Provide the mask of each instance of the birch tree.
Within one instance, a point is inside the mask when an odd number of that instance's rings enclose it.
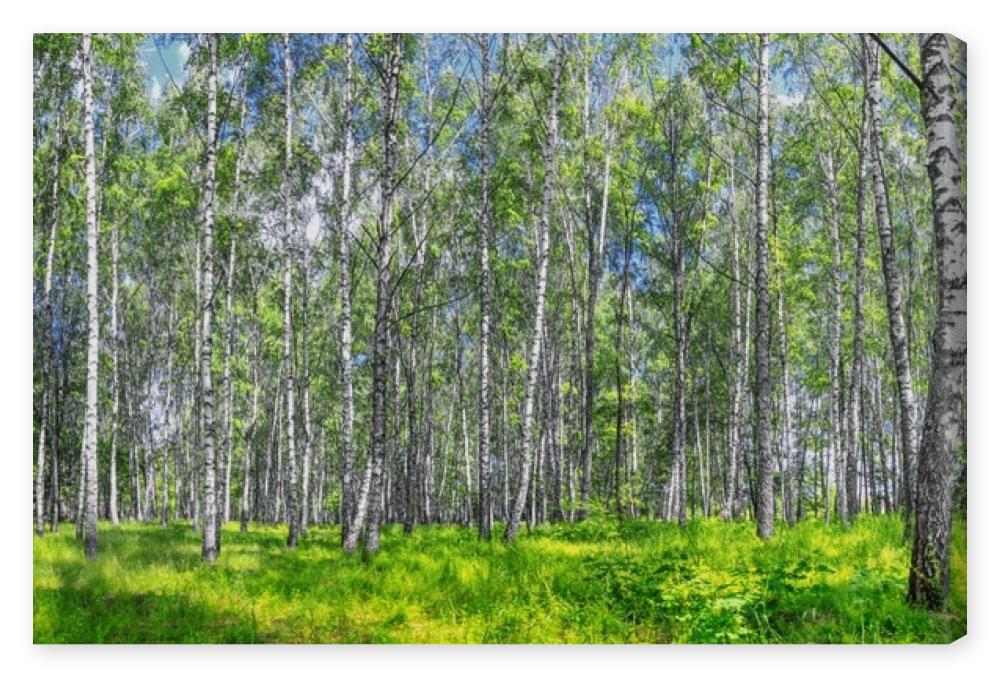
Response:
[[[534,439],[533,430],[534,403],[538,376],[544,321],[545,298],[549,261],[549,216],[552,200],[555,170],[555,160],[558,119],[559,91],[563,68],[563,36],[557,33],[554,37],[555,49],[552,64],[552,82],[549,95],[545,145],[543,151],[544,171],[542,203],[540,212],[539,227],[538,266],[536,276],[533,331],[525,390],[519,451],[521,459],[517,492],[507,523],[504,538],[506,542],[513,542],[517,536],[527,497],[530,478]]]
[[[382,82],[382,166],[380,170],[380,214],[375,236],[376,298],[374,341],[372,352],[372,419],[371,452],[358,499],[357,510],[344,544],[345,551],[352,553],[357,545],[365,507],[367,511],[366,550],[371,554],[379,551],[381,521],[383,514],[382,501],[383,473],[386,462],[387,437],[386,432],[386,411],[388,375],[391,255],[389,242],[391,236],[393,216],[393,198],[396,187],[395,170],[397,137],[396,122],[402,52],[402,35],[390,34],[381,72]]]
[[[853,348],[850,384],[850,404],[848,416],[848,434],[847,447],[848,473],[852,471],[850,465],[856,463],[859,449],[861,424],[861,399],[864,322],[865,260],[865,246],[867,233],[865,221],[865,204],[866,200],[865,185],[867,178],[869,135],[869,114],[866,100],[863,95],[857,148],[858,156],[856,192],[856,234],[854,290],[853,305]],[[863,84],[867,73],[872,68],[870,51],[863,44],[860,63]],[[853,478],[848,476],[848,486],[851,494],[849,515],[853,518],[858,512],[857,498],[854,494]]]
[[[83,472],[80,477],[84,499],[83,509],[85,554],[89,558],[96,558],[98,551],[97,522],[98,510],[97,503],[98,489],[97,456],[99,339],[98,289],[98,250],[96,192],[96,167],[94,149],[94,118],[92,60],[92,35],[85,32],[82,37],[82,83],[84,106],[84,147],[86,202],[87,283],[88,334],[87,345],[86,408],[85,420]]]
[[[893,356],[901,425],[902,453],[903,509],[908,531],[912,520],[912,507],[915,500],[915,470],[917,455],[916,414],[912,383],[912,377],[908,337],[903,315],[903,295],[898,269],[883,150],[882,95],[878,51],[871,37],[863,35],[864,50],[873,50],[873,67],[867,72],[866,91],[867,106],[871,117],[870,135],[873,189],[879,240],[881,251],[884,286],[889,323],[889,334]]]
[[[833,425],[831,431],[831,446],[834,463],[836,490],[836,509],[838,518],[846,525],[850,522],[847,470],[844,448],[842,441],[843,436],[842,403],[841,355],[842,279],[842,248],[840,234],[839,206],[837,199],[838,189],[832,151],[826,156],[824,163],[828,190],[830,198],[830,223],[833,254],[832,272],[833,312],[830,324],[830,355],[831,407]]]
[[[291,168],[292,160],[292,62],[289,36],[286,32],[283,36],[285,112],[284,167],[282,182],[282,192],[284,203],[284,229],[283,238],[284,260],[284,296],[283,367],[285,394],[288,484],[287,499],[289,528],[287,538],[287,547],[293,548],[297,547],[300,523],[299,519],[295,416],[295,402],[294,373],[292,357],[293,334],[292,307],[293,266],[292,253],[293,248]]]
[[[235,172],[231,213],[233,222],[230,238],[228,262],[226,277],[226,324],[223,366],[223,381],[226,407],[225,412],[225,475],[223,492],[222,523],[228,522],[231,512],[231,479],[234,444],[234,411],[233,382],[231,364],[235,339],[235,327],[233,306],[234,284],[240,213],[240,187],[245,148],[246,97],[244,92],[240,102],[239,138]]]
[[[773,478],[774,460],[772,451],[770,417],[771,394],[770,371],[770,337],[771,333],[768,226],[768,194],[770,150],[768,121],[769,111],[769,34],[761,33],[759,40],[757,94],[758,100],[757,123],[756,231],[755,324],[755,365],[754,402],[756,416],[754,426],[757,467],[757,532],[759,537],[766,539],[772,536],[774,522]]]
[[[215,211],[216,135],[216,108],[218,71],[217,58],[219,38],[217,34],[210,34],[208,38],[209,66],[207,85],[208,101],[206,135],[206,155],[204,189],[205,194],[201,286],[202,297],[200,374],[202,447],[204,456],[204,525],[202,557],[207,563],[214,563],[220,550],[215,454],[214,390],[211,365],[213,342],[212,320],[214,287],[213,248]]]
[[[343,101],[342,162],[341,190],[338,235],[339,294],[341,307],[339,352],[340,356],[341,414],[340,446],[341,452],[341,504],[340,511],[342,544],[346,544],[349,522],[354,518],[354,474],[353,431],[354,412],[353,397],[353,372],[350,265],[351,171],[353,152],[352,104],[353,70],[353,35],[349,33],[345,37],[345,76]]]
[[[480,50],[481,69],[479,113],[480,119],[479,142],[480,170],[480,204],[478,234],[479,264],[480,315],[479,386],[478,527],[480,540],[489,540],[491,536],[491,487],[490,374],[490,284],[492,277],[490,264],[492,243],[490,217],[489,185],[490,165],[490,121],[492,105],[490,51],[489,34],[479,34],[478,39]]]
[[[962,184],[962,157],[959,150],[949,41],[946,33],[920,35],[920,50],[923,86],[921,96],[927,143],[927,169],[932,191],[935,262],[937,277],[937,319],[934,330],[931,380],[917,470],[917,497],[908,597],[913,602],[923,604],[934,610],[943,610],[950,591],[952,492],[957,451],[960,445],[964,420],[967,343],[967,296],[965,199]]]

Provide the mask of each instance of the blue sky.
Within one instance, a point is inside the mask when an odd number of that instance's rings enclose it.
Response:
[[[184,67],[190,52],[189,44],[180,38],[171,40],[163,34],[149,34],[141,49],[141,55],[146,65],[148,76],[147,87],[153,90],[157,84],[161,89],[168,85],[167,69],[180,86],[184,81]],[[665,54],[661,54],[669,73],[675,71],[681,62],[680,51],[688,45],[690,33],[671,34],[665,46]],[[785,73],[772,72],[772,86],[779,96],[787,96],[795,93],[799,88],[789,82]],[[153,36],[160,37],[161,47],[158,55]],[[166,46],[161,45],[166,38]]]
[[[155,95],[169,87],[168,68],[170,74],[179,85],[183,85],[184,75],[184,67],[190,52],[190,48],[187,42],[179,39],[171,41],[165,46],[161,45],[158,53],[153,37],[160,34],[150,34],[143,43],[140,54],[146,66],[148,78],[147,83],[148,90]]]

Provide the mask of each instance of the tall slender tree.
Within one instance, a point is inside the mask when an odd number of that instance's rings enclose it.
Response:
[[[917,471],[917,500],[908,595],[910,600],[936,610],[943,608],[950,592],[952,499],[956,457],[963,431],[967,345],[966,215],[962,179],[961,154],[959,150],[949,41],[946,33],[920,35],[920,49],[923,87],[921,96],[927,141],[927,168],[932,191],[935,261],[937,277],[937,319],[934,331],[931,380]]]
[[[769,115],[769,34],[761,33],[759,41],[758,78],[756,212],[756,267],[755,290],[756,303],[755,316],[755,364],[754,403],[756,416],[754,426],[757,467],[757,532],[759,537],[766,539],[773,535],[774,517],[773,482],[774,458],[772,451],[770,418],[771,396],[770,367],[770,343],[771,342],[768,213],[768,194],[770,151],[768,119]]]
[[[99,336],[98,291],[98,246],[96,169],[94,145],[93,62],[91,33],[84,33],[82,37],[82,83],[84,106],[84,145],[86,200],[87,286],[88,331],[87,352],[86,401],[83,471],[80,476],[84,499],[83,512],[85,553],[88,558],[95,558],[98,552],[97,507],[98,490],[97,455]]]
[[[492,104],[490,52],[489,34],[478,35],[480,51],[481,69],[479,112],[480,121],[479,140],[480,170],[480,203],[478,232],[480,311],[479,388],[478,525],[480,539],[489,540],[491,536],[491,482],[490,381],[490,335],[491,315],[490,282],[492,278],[490,262],[492,245],[489,193],[490,157],[490,122]]]
[[[341,408],[340,448],[341,452],[341,504],[340,511],[342,544],[346,541],[348,523],[354,516],[354,473],[353,430],[354,415],[353,392],[353,373],[350,266],[351,168],[353,160],[352,92],[353,82],[353,36],[348,32],[345,36],[345,76],[343,96],[342,167],[338,238],[339,295],[341,308],[339,352],[340,356]]]
[[[865,247],[867,234],[865,222],[865,206],[866,198],[865,187],[868,163],[869,133],[869,111],[863,96],[858,143],[858,158],[855,200],[856,232],[854,292],[853,297],[853,346],[848,419],[848,436],[846,450],[848,465],[848,486],[851,506],[849,514],[852,518],[859,512],[858,499],[854,493],[854,469],[851,465],[856,464],[860,443],[861,419],[861,394],[864,350],[864,333]],[[861,70],[863,84],[866,80],[866,73],[871,67],[870,52],[862,45]]]
[[[866,98],[871,120],[870,134],[873,189],[889,325],[889,334],[894,362],[897,395],[900,414],[903,462],[902,467],[904,517],[909,531],[912,525],[912,507],[915,500],[915,471],[917,455],[916,410],[913,392],[911,364],[907,329],[904,319],[902,286],[898,270],[883,149],[882,95],[878,53],[879,49],[869,35],[862,37],[865,52],[872,50],[872,67],[867,73]]]
[[[292,170],[292,60],[289,33],[283,35],[285,113],[284,166],[282,181],[282,192],[284,204],[284,296],[283,367],[285,395],[287,450],[287,495],[288,525],[287,546],[293,548],[297,546],[300,526],[298,503],[298,490],[294,374],[292,352],[294,333],[292,315],[293,259],[292,198],[291,176]]]
[[[374,340],[372,351],[372,429],[369,462],[358,499],[358,509],[344,545],[345,551],[353,552],[356,547],[362,521],[363,504],[367,506],[366,551],[377,554],[380,544],[380,528],[384,511],[382,494],[387,445],[387,424],[386,409],[388,376],[391,258],[390,243],[393,219],[393,199],[396,188],[395,167],[396,160],[398,100],[402,57],[402,35],[390,34],[382,66],[382,166],[380,170],[380,212],[375,239],[376,293]]]
[[[231,512],[231,480],[234,445],[234,411],[233,382],[231,364],[235,339],[235,319],[233,306],[234,294],[234,280],[237,267],[236,260],[240,215],[240,187],[245,148],[246,99],[245,91],[240,100],[240,115],[238,147],[235,169],[231,215],[232,215],[228,263],[226,275],[226,325],[223,370],[223,380],[225,399],[225,474],[223,492],[222,521],[228,522]]]
[[[215,563],[220,547],[217,504],[215,445],[214,390],[211,365],[213,345],[213,327],[212,323],[214,286],[213,255],[216,179],[216,111],[218,68],[218,50],[219,36],[211,33],[208,37],[209,65],[207,84],[207,97],[206,156],[204,186],[204,216],[201,285],[202,296],[201,327],[202,348],[200,361],[201,425],[204,466],[204,525],[202,557],[207,563]]]
[[[833,257],[832,264],[832,286],[833,312],[830,324],[830,349],[831,413],[833,424],[831,431],[831,448],[834,464],[836,491],[836,510],[838,518],[846,525],[850,522],[847,470],[843,440],[841,357],[842,325],[842,248],[838,197],[837,170],[834,165],[833,152],[826,154],[824,161],[827,189],[830,199],[830,226]]]
[[[517,536],[529,488],[534,439],[533,430],[534,407],[544,323],[545,303],[549,261],[549,216],[552,200],[554,182],[560,84],[562,78],[564,39],[560,33],[554,36],[555,49],[552,65],[552,80],[549,96],[545,144],[543,149],[544,171],[542,202],[538,234],[538,265],[536,273],[534,323],[525,391],[520,442],[521,467],[519,471],[518,488],[514,503],[508,518],[504,538],[506,542],[513,542]]]

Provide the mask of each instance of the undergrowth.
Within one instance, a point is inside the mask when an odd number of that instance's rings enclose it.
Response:
[[[956,521],[953,554],[953,591],[947,613],[934,614],[905,603],[908,557],[900,521],[893,517],[862,517],[849,528],[810,520],[793,527],[779,526],[771,542],[758,541],[752,524],[695,519],[682,529],[672,524],[596,517],[584,522],[544,526],[525,531],[514,545],[478,542],[475,531],[449,526],[417,527],[410,537],[397,526],[386,526],[379,555],[346,557],[339,549],[339,527],[313,527],[296,551],[285,548],[285,527],[254,525],[245,537],[234,523],[224,527],[222,551],[214,567],[200,562],[200,537],[186,524],[101,526],[99,559],[88,563],[70,525],[34,541],[34,642],[234,642],[579,643],[659,642],[820,643],[950,642],[964,635],[966,627],[965,526]]]

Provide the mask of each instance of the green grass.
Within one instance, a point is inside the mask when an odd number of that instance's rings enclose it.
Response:
[[[966,630],[966,536],[964,524],[956,523],[953,560],[953,592],[948,613],[932,614],[905,604],[908,556],[899,519],[862,517],[849,529],[810,520],[793,528],[779,527],[772,542],[757,541],[752,524],[693,521],[684,529],[660,522],[598,520],[537,528],[513,545],[477,542],[474,531],[445,526],[419,528],[408,538],[397,525],[385,529],[382,551],[372,559],[341,554],[338,527],[313,528],[297,550],[285,549],[285,527],[255,526],[243,537],[234,523],[225,527],[219,562],[209,567],[200,561],[200,539],[187,524],[100,526],[100,558],[88,563],[70,525],[34,541],[34,642],[200,642],[607,643],[630,642],[951,642]]]

